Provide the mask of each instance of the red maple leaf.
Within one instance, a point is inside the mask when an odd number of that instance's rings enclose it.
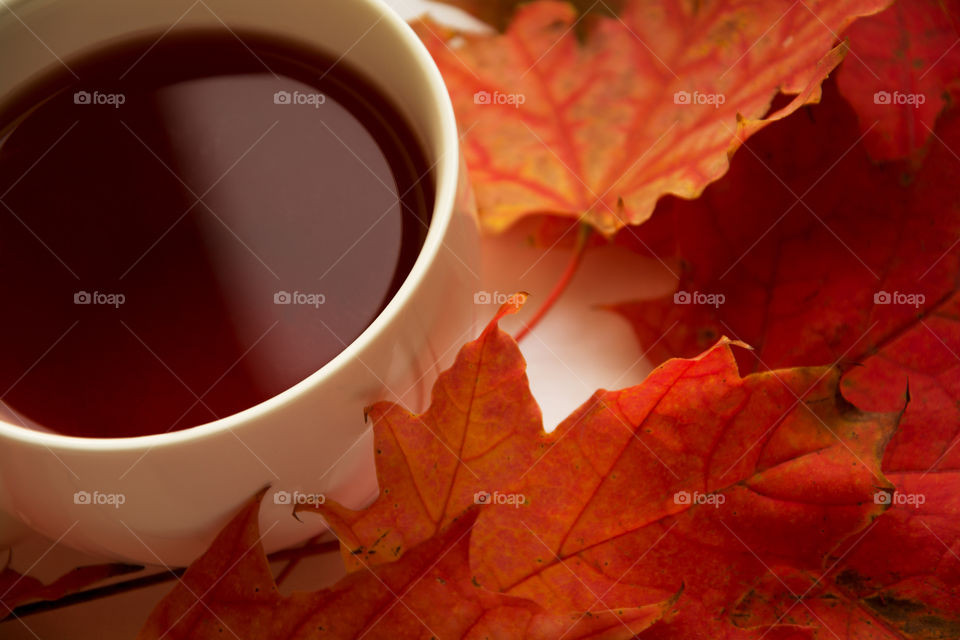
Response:
[[[865,145],[872,157],[881,160],[901,159],[914,155],[925,146],[942,111],[954,101],[953,95],[960,86],[960,33],[957,18],[960,14],[960,3],[955,0],[899,0],[884,12],[858,21],[845,32],[850,48],[846,63],[841,66],[836,78],[840,91],[856,110],[862,131],[866,132]]]
[[[741,604],[741,621],[809,625],[826,638],[844,628],[852,639],[871,625],[885,628],[876,638],[917,637],[958,628],[957,600],[960,578],[960,503],[954,496],[960,481],[960,383],[960,297],[957,292],[960,275],[960,199],[954,186],[960,162],[953,149],[960,141],[960,117],[948,112],[937,125],[935,141],[919,171],[909,163],[874,165],[867,156],[852,110],[829,88],[824,103],[755,137],[735,162],[730,174],[694,203],[670,201],[640,233],[650,247],[672,252],[683,266],[680,288],[683,292],[723,296],[721,305],[709,306],[674,298],[619,306],[657,358],[688,353],[720,331],[753,343],[757,349],[740,360],[747,370],[840,362],[849,368],[842,381],[843,394],[858,406],[878,412],[904,406],[908,384],[910,401],[882,465],[897,487],[890,510],[825,574],[803,573],[793,578],[799,582],[771,599],[767,583],[759,596]],[[802,593],[812,609],[788,607]],[[717,225],[721,210],[728,224]]]

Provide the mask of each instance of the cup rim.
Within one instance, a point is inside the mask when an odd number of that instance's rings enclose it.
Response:
[[[409,24],[382,0],[352,0],[365,3],[373,8],[401,40],[405,41],[414,60],[427,83],[440,128],[440,157],[431,161],[431,171],[436,177],[434,208],[426,237],[417,259],[398,290],[380,313],[364,331],[331,360],[304,379],[273,396],[253,406],[217,420],[171,432],[116,438],[81,437],[36,430],[0,419],[0,439],[10,439],[51,449],[94,452],[125,451],[160,448],[213,437],[258,419],[292,400],[296,396],[334,375],[373,343],[386,326],[396,321],[401,310],[407,305],[443,246],[443,239],[453,219],[459,172],[460,146],[453,106],[440,71],[426,47]]]

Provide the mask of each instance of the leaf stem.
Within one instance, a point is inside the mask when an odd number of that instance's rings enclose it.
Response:
[[[132,579],[74,593],[52,601],[37,601],[15,607],[8,615],[0,619],[0,623],[62,608],[165,583],[178,579],[186,572],[184,567],[165,571],[155,574]],[[279,551],[267,556],[270,562],[287,560],[294,561],[310,556],[335,552],[339,550],[339,543],[335,540],[321,543],[309,543],[303,546]]]
[[[555,304],[562,295],[572,280],[580,265],[593,232],[593,226],[581,221],[579,228],[573,252],[566,268],[552,290],[530,320],[515,336],[515,340],[519,342],[525,338]]]

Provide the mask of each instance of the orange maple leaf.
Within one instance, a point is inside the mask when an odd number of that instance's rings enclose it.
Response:
[[[542,422],[540,410],[529,389],[523,358],[511,339],[498,330],[496,322],[506,314],[518,311],[525,297],[521,293],[503,307],[479,338],[461,348],[454,366],[441,374],[433,387],[430,408],[418,416],[393,403],[379,402],[368,409],[367,418],[373,422],[380,497],[366,509],[354,511],[332,502],[320,506],[302,505],[296,511],[317,511],[325,517],[339,537],[347,569],[351,571],[397,560],[407,549],[435,535],[475,502],[478,493],[504,486],[513,480],[513,469],[530,467],[541,453]]]
[[[423,416],[401,416],[385,404],[376,411],[394,417],[374,423],[377,442],[392,442],[379,465],[382,495],[367,515],[334,507],[326,512],[338,534],[366,550],[383,548],[377,540],[402,540],[402,556],[377,566],[367,552],[355,556],[364,566],[330,589],[284,598],[277,593],[259,542],[256,500],[233,522],[151,616],[141,638],[214,638],[227,627],[277,637],[306,637],[321,629],[333,637],[378,637],[629,638],[654,624],[675,606],[705,612],[707,622],[728,629],[723,616],[772,563],[800,571],[820,568],[827,553],[885,509],[870,500],[877,487],[891,487],[878,471],[882,447],[896,422],[898,414],[864,414],[844,402],[837,392],[838,371],[827,367],[738,376],[729,342],[723,342],[696,359],[670,361],[639,386],[618,392],[600,392],[549,435],[541,431],[535,405],[528,405],[523,360],[513,339],[497,327],[495,318],[477,340],[465,346],[452,368],[437,382],[431,407]],[[451,461],[426,444],[426,427],[440,419],[455,423],[440,434],[457,434],[465,445],[463,459]],[[490,464],[483,500],[466,499],[473,486],[457,486],[457,478],[472,462]],[[398,432],[423,430],[422,439]],[[505,447],[487,460],[482,452]]]
[[[731,154],[754,132],[820,97],[820,84],[843,58],[845,48],[836,35],[859,16],[881,11],[889,0],[848,0],[837,2],[804,2],[745,0],[674,2],[627,0],[618,17],[593,16],[584,43],[572,33],[579,20],[572,5],[544,0],[520,7],[504,35],[454,33],[426,20],[414,25],[435,57],[449,88],[464,138],[464,151],[475,188],[482,222],[491,230],[502,230],[528,214],[552,214],[584,219],[609,236],[624,225],[645,222],[660,197],[669,193],[692,199],[727,170]],[[768,115],[777,91],[796,96],[789,104]]]

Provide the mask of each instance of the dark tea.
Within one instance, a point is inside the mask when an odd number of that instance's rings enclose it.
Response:
[[[433,207],[434,185],[426,159],[407,121],[378,88],[344,64],[310,48],[254,34],[201,32],[143,38],[116,44],[68,62],[0,105],[0,386],[6,419],[72,436],[119,437],[162,433],[207,423],[253,406],[304,380],[337,355],[371,323],[401,285],[421,250]]]

